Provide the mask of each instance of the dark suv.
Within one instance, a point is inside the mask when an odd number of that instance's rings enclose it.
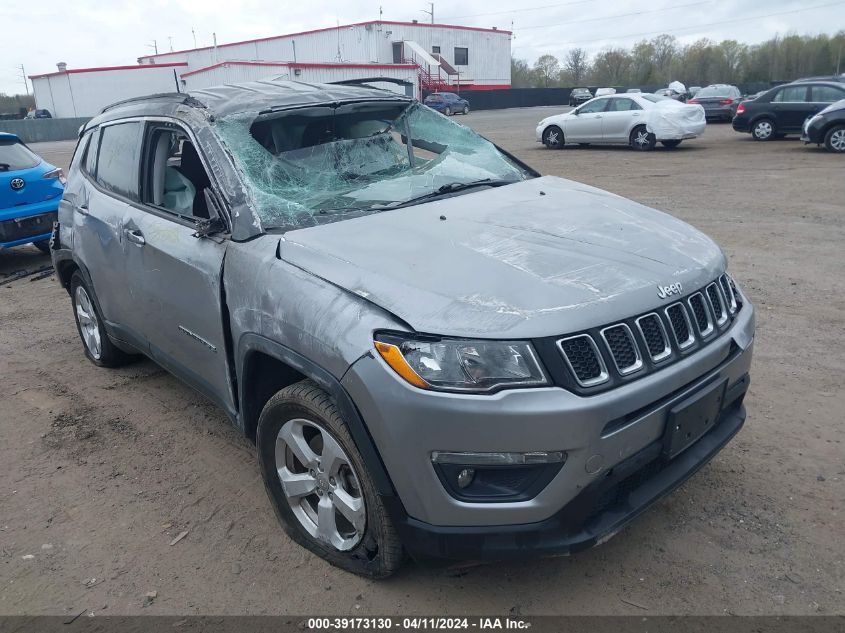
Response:
[[[454,93],[446,92],[440,93],[433,93],[424,99],[424,104],[429,107],[447,116],[457,113],[468,114],[470,110],[469,102],[465,99]]]
[[[593,95],[588,88],[575,88],[570,92],[569,103],[569,107],[576,107],[592,99]]]
[[[755,99],[741,103],[738,107],[732,124],[736,131],[750,133],[755,140],[765,141],[791,134],[800,134],[805,120],[813,116],[831,104],[845,98],[845,84],[834,81],[799,81],[773,88]]]

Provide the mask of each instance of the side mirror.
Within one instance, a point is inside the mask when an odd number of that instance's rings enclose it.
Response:
[[[580,113],[578,109],[576,109],[572,111],[571,114],[578,116]]]
[[[222,207],[213,191],[209,188],[204,188],[203,193],[209,215],[209,218],[197,218],[195,222],[196,231],[194,237],[201,238],[225,231],[227,227],[224,218]]]

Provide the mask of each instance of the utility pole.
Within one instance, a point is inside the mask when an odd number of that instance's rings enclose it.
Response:
[[[840,42],[838,55],[837,59],[836,74],[839,75],[840,73],[840,66],[841,62],[843,45],[842,42]]]
[[[173,51],[173,40],[172,36],[168,36],[170,52],[172,53]]]
[[[146,46],[153,49],[155,55],[158,55],[157,40],[153,39],[151,44],[147,44]]]
[[[428,14],[430,17],[431,24],[434,24],[434,2],[429,2],[430,10],[424,10],[426,9],[420,10],[424,13]]]
[[[193,39],[194,47],[195,48],[197,48],[196,36],[194,28],[192,27],[191,31]]]
[[[25,87],[26,94],[29,95],[29,90],[28,85],[27,78],[23,64],[21,64],[19,68],[20,68],[21,77],[24,83]]]

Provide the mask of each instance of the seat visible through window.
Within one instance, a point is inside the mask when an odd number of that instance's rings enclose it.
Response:
[[[152,141],[151,190],[151,198],[148,202],[181,216],[201,218],[210,218],[203,191],[210,186],[210,180],[194,146],[184,133],[174,130],[161,129],[155,131]]]

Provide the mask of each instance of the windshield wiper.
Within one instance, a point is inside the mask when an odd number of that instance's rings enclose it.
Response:
[[[497,187],[515,183],[518,180],[496,180],[489,178],[468,182],[457,182],[447,183],[428,193],[403,201],[382,205],[376,208],[387,208],[394,209],[412,205],[441,196],[481,186]]]

